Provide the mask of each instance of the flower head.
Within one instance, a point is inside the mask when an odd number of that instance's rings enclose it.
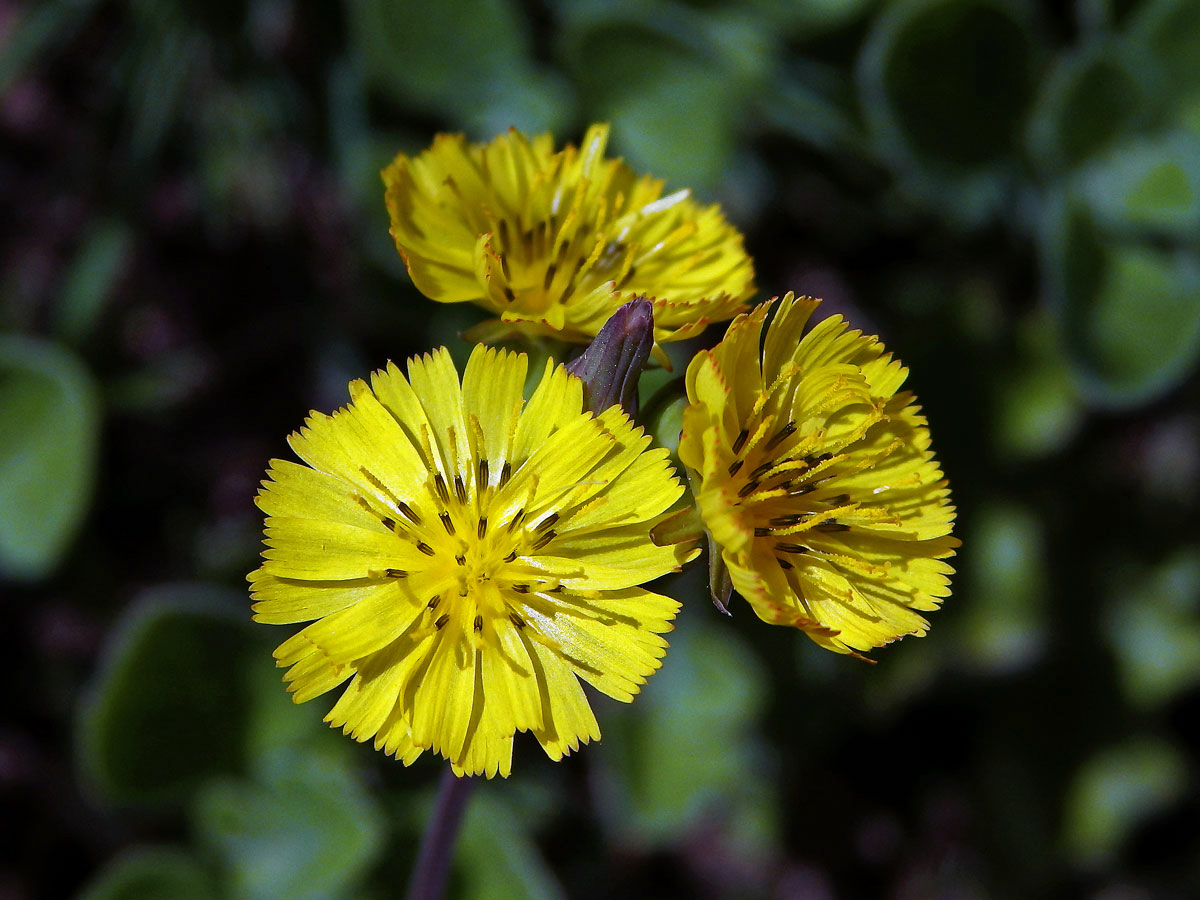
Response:
[[[924,635],[929,623],[917,612],[935,609],[949,592],[950,565],[945,562],[959,542],[950,534],[954,518],[947,485],[931,451],[929,430],[910,392],[898,392],[908,372],[875,338],[850,330],[840,316],[827,317],[801,338],[804,326],[820,301],[788,294],[782,301],[765,303],[734,321],[719,346],[694,358],[687,371],[688,399],[679,453],[692,477],[699,511],[737,589],[763,621],[800,627],[818,644],[841,653],[868,650],[909,634]],[[762,334],[772,305],[776,316]]]
[[[739,232],[727,223],[717,206],[700,206],[684,190],[662,197],[663,182],[634,172],[619,159],[605,159],[608,126],[593,125],[579,148],[570,145],[556,153],[549,133],[530,139],[514,129],[486,144],[469,144],[463,135],[438,135],[431,148],[412,158],[401,154],[382,172],[393,237],[417,289],[437,302],[477,302],[517,329],[577,342],[590,340],[620,305],[640,294],[653,300],[657,343],[695,335],[710,322],[727,320],[742,310],[754,290],[752,265]]]
[[[601,734],[579,680],[618,700],[629,701],[659,664],[678,603],[638,586],[684,563],[686,553],[652,545],[646,531],[682,491],[663,450],[647,450],[649,440],[616,406],[597,416],[583,411],[582,383],[551,362],[527,404],[523,399],[527,357],[476,347],[461,381],[445,349],[409,362],[407,380],[394,364],[350,385],[351,403],[331,416],[314,413],[288,442],[305,465],[274,459],[256,502],[267,515],[265,562],[250,575],[256,621],[273,624],[311,622],[274,653],[297,703],[349,682],[325,721],[410,763],[427,748],[448,758],[457,774],[509,774],[514,732],[530,731],[555,760]]]

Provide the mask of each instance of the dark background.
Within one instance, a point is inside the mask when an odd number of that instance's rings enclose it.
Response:
[[[458,332],[484,317],[476,307],[435,305],[416,294],[390,241],[378,172],[397,151],[418,152],[442,129],[485,140],[510,126],[575,142],[593,120],[613,122],[611,153],[725,208],[756,260],[761,295],[809,292],[883,339],[907,363],[959,510],[956,588],[927,636],[876,652],[876,667],[824,652],[798,634],[761,625],[741,603],[730,621],[713,612],[699,570],[663,586],[685,603],[665,666],[632,707],[595,700],[605,740],[556,765],[519,739],[512,778],[476,790],[451,887],[459,898],[1088,898],[1114,900],[1200,897],[1200,515],[1200,293],[1200,5],[1186,0],[1085,0],[1047,5],[990,0],[553,3],[534,0],[302,3],[267,0],[0,1],[0,562],[6,699],[0,733],[0,898],[390,898],[400,895],[443,763],[428,757],[409,769],[320,725],[331,699],[291,707],[269,656],[289,630],[250,625],[244,574],[256,566],[262,519],[250,501],[267,463],[308,411],[342,405],[348,380],[440,343],[465,356]]]

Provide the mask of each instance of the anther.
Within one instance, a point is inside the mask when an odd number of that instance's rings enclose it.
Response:
[[[530,590],[530,586],[527,584],[520,583],[522,584],[513,584],[512,588],[515,592],[523,594],[527,594]]]
[[[455,535],[455,528],[451,517],[449,513],[445,511],[439,513],[439,518],[448,535]]]
[[[792,514],[783,516],[776,517],[769,520],[769,525],[776,527],[789,527],[801,523],[808,517],[807,514]]]
[[[474,631],[481,634],[483,626],[483,618],[481,615],[477,615],[474,620],[473,625]]]
[[[548,588],[546,592],[551,593],[560,593],[564,591],[565,587],[561,582],[553,587]]]
[[[466,565],[466,560],[465,555],[460,554],[455,557],[457,565],[465,567]]]
[[[731,476],[737,473],[745,462],[741,459],[736,459],[728,466],[728,474]]]
[[[412,522],[419,525],[422,521],[421,519],[409,505],[402,501],[397,501],[397,507],[402,514]]]
[[[486,458],[482,458],[478,461],[477,470],[477,482],[480,489],[487,485],[489,481],[489,465]]]
[[[525,516],[525,512],[524,508],[520,508],[510,521],[507,527],[510,532],[519,527]]]
[[[735,439],[732,445],[732,450],[734,454],[739,453],[744,446],[749,436],[749,431],[742,429]]]
[[[511,288],[506,285],[503,290],[503,293],[505,297],[510,303],[515,302],[515,296]]]
[[[775,549],[780,552],[796,554],[801,554],[809,552],[809,548],[800,544],[779,542],[775,544]]]
[[[431,556],[435,555],[434,549],[423,541],[418,541],[416,545],[418,550],[419,550],[426,555]]]
[[[440,500],[444,503],[449,502],[449,495],[446,483],[444,478],[440,472],[434,474],[435,490]]]
[[[824,501],[829,505],[838,506],[846,503],[850,500],[848,492],[828,498]]]
[[[786,560],[781,558],[777,557],[777,561],[781,568],[786,569],[792,569],[794,568],[793,564]]]
[[[512,473],[512,463],[506,460],[503,464],[499,480],[499,487],[502,488],[507,484],[511,477]]]
[[[427,607],[430,611],[435,610],[440,603],[442,599],[440,595],[435,595],[430,598],[427,604]]]
[[[557,536],[556,532],[553,530],[549,530],[540,536],[534,544],[532,549],[538,550],[545,546]]]
[[[384,517],[380,520],[384,526],[390,530],[394,531],[396,526],[396,522],[392,519],[388,517]]]
[[[515,549],[504,558],[504,562],[509,563],[513,562],[517,558],[518,554]]]
[[[487,531],[488,522],[487,517],[481,516],[478,521],[477,530],[477,537],[483,539]]]
[[[759,487],[759,482],[752,479],[739,490],[738,495],[739,498],[743,498]]]
[[[757,537],[763,537],[767,536],[771,534],[771,529],[766,527],[754,527],[754,535]]]
[[[749,474],[749,479],[754,480],[759,479],[777,465],[775,459],[762,464],[757,467]]]
[[[513,625],[519,629],[522,629],[526,627],[526,621],[518,614],[514,612],[509,614],[509,618]]]
[[[551,262],[548,266],[546,270],[543,287],[543,291],[548,291],[552,283],[557,271],[557,267],[555,263]]]
[[[387,568],[384,572],[385,576],[391,578],[403,578],[408,576],[408,571],[394,568]]]
[[[456,474],[454,479],[455,485],[455,494],[457,499],[460,504],[465,504],[467,499],[467,495],[464,482],[460,474]]]
[[[557,512],[552,512],[537,524],[536,529],[537,531],[541,531],[551,527],[559,521],[560,517]]]
[[[835,532],[844,532],[850,530],[850,526],[845,524],[834,521],[823,521],[816,526],[817,530],[830,533]]]
[[[444,614],[435,621],[434,625],[437,630],[440,630],[446,625],[450,618],[449,614]]]
[[[789,421],[786,425],[769,440],[764,447],[768,452],[778,445],[797,430],[796,424]]]

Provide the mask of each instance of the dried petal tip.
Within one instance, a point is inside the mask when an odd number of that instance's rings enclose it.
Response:
[[[613,405],[619,404],[630,417],[636,417],[638,409],[638,379],[653,346],[653,305],[642,296],[621,306],[608,320],[582,355],[567,366],[567,371],[583,380],[586,406],[596,415]]]

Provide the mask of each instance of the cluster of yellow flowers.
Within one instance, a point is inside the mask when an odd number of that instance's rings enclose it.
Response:
[[[707,533],[714,598],[723,609],[735,588],[764,622],[797,626],[826,649],[856,654],[928,628],[923,616],[948,595],[954,509],[913,396],[900,390],[908,371],[879,344],[833,315],[804,330],[820,301],[789,295],[748,309],[755,276],[741,236],[714,206],[706,207],[605,155],[607,127],[593,126],[579,146],[555,151],[549,135],[529,139],[514,130],[482,146],[445,134],[418,157],[399,156],[383,173],[394,239],[417,289],[436,302],[474,302],[499,316],[473,333],[484,342],[519,336],[588,344],[625,301],[645,297],[653,310],[652,350],[732,318],[723,340],[690,361],[678,455],[691,489],[686,492],[666,447],[657,447],[620,405],[591,410],[583,381],[551,359],[526,400],[527,356],[478,344],[461,377],[444,348],[351,383],[349,405],[328,416],[314,412],[288,442],[303,464],[274,459],[256,501],[267,517],[264,563],[250,575],[256,621],[272,624],[308,623],[274,653],[297,703],[346,685],[325,721],[409,763],[427,749],[446,757],[456,774],[509,775],[514,735],[528,730],[554,760],[601,735],[581,683],[628,702],[660,665],[679,602],[641,586],[694,560]]]

